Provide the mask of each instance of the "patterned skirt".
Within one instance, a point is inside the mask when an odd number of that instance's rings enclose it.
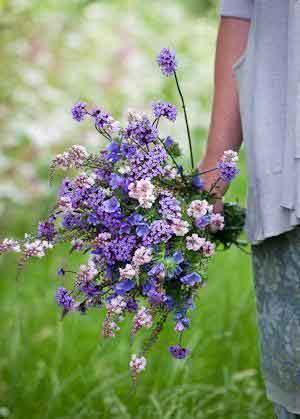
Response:
[[[257,317],[260,341],[261,371],[265,381],[267,398],[275,403],[275,411],[279,418],[300,418],[300,378],[300,225],[291,230],[278,236],[271,237],[256,245],[252,245],[254,281],[256,296]]]

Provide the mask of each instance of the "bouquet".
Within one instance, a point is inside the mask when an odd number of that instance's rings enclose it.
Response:
[[[181,154],[178,144],[169,136],[162,138],[159,132],[159,121],[164,118],[172,122],[176,121],[177,111],[175,105],[159,100],[152,105],[152,119],[144,114],[129,113],[127,123],[124,128],[107,112],[101,108],[89,109],[86,103],[78,102],[72,108],[72,117],[79,122],[89,118],[97,130],[107,141],[107,146],[97,154],[90,154],[83,146],[75,145],[54,159],[49,173],[52,179],[56,169],[77,169],[76,176],[64,178],[59,189],[57,203],[47,219],[39,223],[37,234],[26,234],[24,240],[4,239],[0,244],[0,254],[10,251],[21,252],[20,266],[31,258],[41,258],[50,249],[62,242],[70,243],[70,252],[81,252],[87,255],[87,263],[78,267],[78,272],[70,272],[63,266],[58,271],[58,276],[74,275],[74,285],[71,290],[62,286],[57,289],[55,297],[63,316],[72,312],[86,313],[91,309],[104,309],[106,313],[102,329],[102,337],[113,337],[119,332],[123,318],[128,315],[132,317],[131,338],[142,329],[149,329],[148,336],[143,342],[140,352],[133,355],[129,363],[133,379],[146,368],[146,354],[157,339],[168,317],[172,318],[178,341],[169,347],[170,354],[177,359],[184,359],[190,350],[182,346],[182,334],[190,326],[189,311],[193,309],[195,297],[207,281],[207,266],[217,247],[222,244],[227,248],[237,241],[243,226],[244,212],[237,204],[225,204],[224,215],[213,211],[214,190],[220,180],[230,182],[237,174],[237,152],[227,150],[212,170],[218,171],[218,179],[208,192],[204,190],[201,175],[194,167],[192,144],[185,104],[176,71],[177,61],[174,51],[164,48],[156,59],[163,75],[174,77],[183,109],[190,151],[191,169],[185,168],[177,162]]]

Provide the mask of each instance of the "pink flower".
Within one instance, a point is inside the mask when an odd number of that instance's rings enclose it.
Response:
[[[154,194],[154,186],[151,182],[149,178],[145,179],[141,179],[135,183],[130,183],[128,187],[129,191],[129,195],[130,197],[138,200],[141,207],[146,208],[151,208],[156,198]]]
[[[20,246],[18,242],[14,240],[6,238],[1,242],[0,243],[0,254],[12,251],[15,252],[20,252]]]
[[[93,265],[81,265],[79,270],[77,274],[77,278],[80,284],[81,283],[85,283],[90,281],[96,276],[98,272]]]
[[[143,265],[150,262],[152,259],[152,249],[147,247],[141,246],[140,248],[136,249],[136,250],[132,259],[134,265],[139,266]]]
[[[187,237],[186,240],[186,245],[187,249],[191,250],[196,251],[200,250],[205,243],[206,241],[205,239],[200,237],[196,234],[192,234],[192,235]]]
[[[136,271],[132,265],[130,264],[126,264],[125,268],[119,268],[120,276],[122,278],[126,278],[131,279],[136,275]]]
[[[147,364],[145,357],[138,357],[137,355],[133,354],[130,362],[129,365],[132,370],[134,375],[137,373],[139,373],[145,369],[146,367],[146,362]]]
[[[106,307],[107,311],[112,313],[120,315],[124,310],[126,307],[126,302],[124,298],[121,296],[119,295],[115,297],[110,299],[106,304]]]
[[[192,217],[195,218],[199,218],[204,216],[209,213],[209,214],[212,213],[213,209],[213,205],[209,205],[207,201],[205,200],[196,200],[192,201],[187,210],[187,214]]]
[[[145,307],[141,307],[141,308],[136,315],[135,314],[132,331],[133,336],[137,331],[142,328],[149,328],[152,326],[153,322],[152,316],[149,311]]]
[[[220,230],[222,230],[224,227],[224,217],[219,213],[212,213],[211,216],[211,224],[214,228],[215,231]]]
[[[180,218],[176,219],[173,219],[171,224],[171,228],[173,232],[176,236],[183,236],[187,234],[189,230],[189,224],[188,222],[183,220]]]
[[[99,233],[93,241],[93,245],[100,248],[106,246],[109,241],[111,238],[111,234],[107,232],[103,232],[105,233]]]
[[[30,243],[25,243],[24,248],[24,256],[27,257],[37,257],[41,258],[41,257],[45,256],[45,251],[48,249],[53,247],[53,245],[46,241],[38,239]]]
[[[210,242],[211,241],[207,241],[203,244],[202,249],[203,255],[206,257],[210,257],[214,254],[215,248],[215,244]]]

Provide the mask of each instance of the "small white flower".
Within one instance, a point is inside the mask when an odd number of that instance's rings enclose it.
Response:
[[[41,257],[45,256],[45,251],[48,249],[53,247],[54,246],[50,243],[44,240],[39,240],[39,239],[32,242],[26,243],[24,245],[24,256],[27,257],[37,257],[41,258]]]
[[[238,154],[238,153],[232,150],[227,150],[226,152],[225,150],[221,159],[222,161],[227,162],[238,162],[239,159]]]

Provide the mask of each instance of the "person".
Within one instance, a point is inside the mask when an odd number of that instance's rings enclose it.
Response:
[[[215,87],[211,121],[205,155],[199,166],[200,172],[213,167],[226,148],[238,151],[244,143],[248,179],[246,231],[251,246],[259,337],[261,369],[265,383],[267,398],[274,403],[274,412],[279,419],[300,418],[300,227],[300,29],[300,0],[221,0],[219,11],[220,18],[215,61]],[[219,183],[215,206],[216,211],[222,210],[222,201],[228,185]],[[209,190],[219,173],[211,172],[203,175],[204,185]]]

